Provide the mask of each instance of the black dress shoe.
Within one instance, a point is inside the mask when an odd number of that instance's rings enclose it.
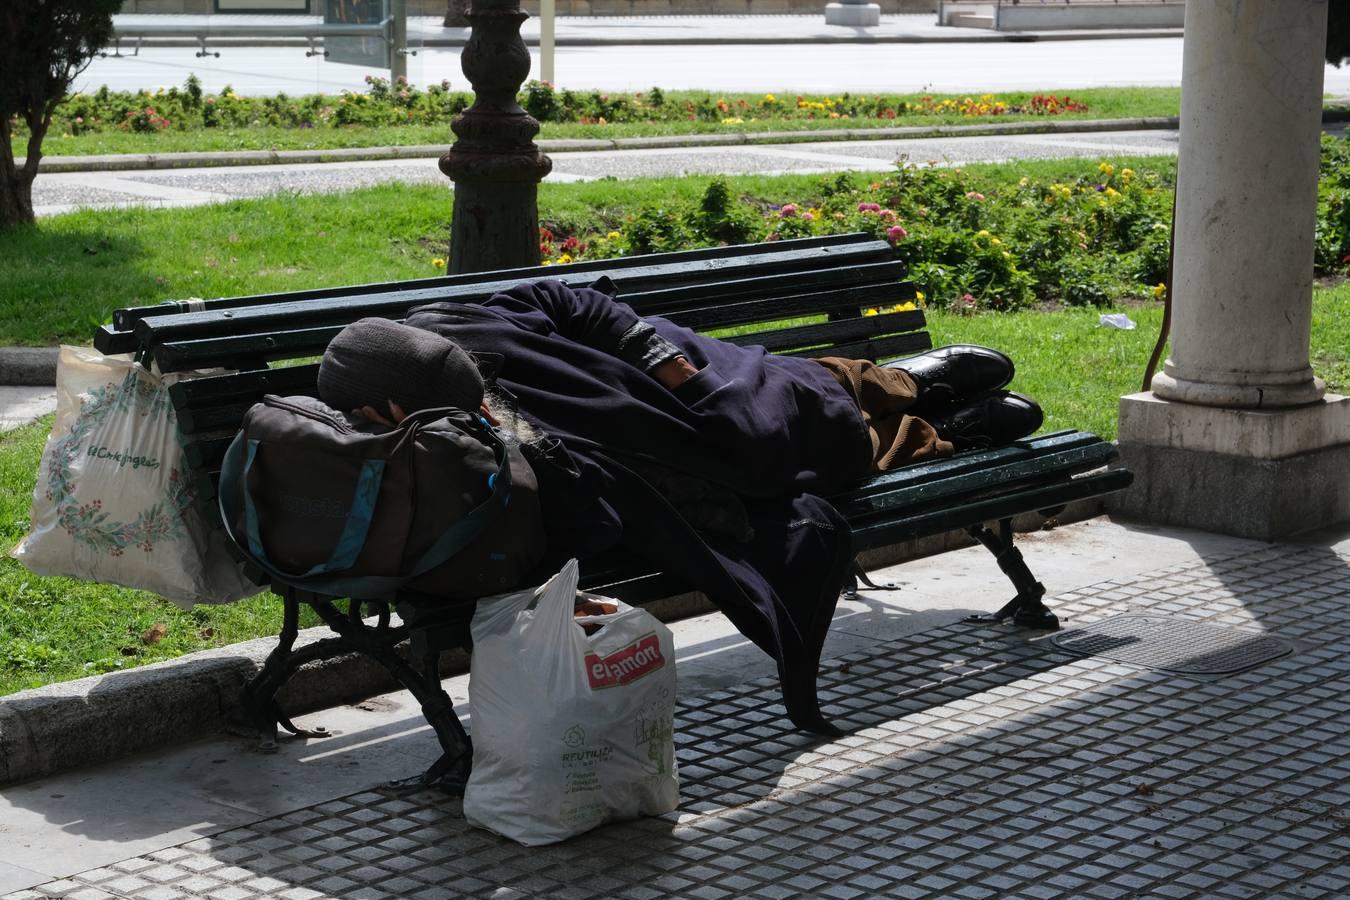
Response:
[[[883,367],[903,369],[915,379],[919,390],[913,414],[926,418],[946,412],[967,401],[1006,387],[1014,377],[1014,364],[1008,356],[996,350],[973,345],[949,345],[917,356],[885,363]]]
[[[1006,445],[1035,432],[1043,422],[1043,410],[1030,398],[1014,392],[1000,391],[961,406],[943,415],[926,419],[944,440],[951,441],[958,451]]]

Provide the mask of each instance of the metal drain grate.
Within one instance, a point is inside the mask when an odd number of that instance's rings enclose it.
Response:
[[[1248,669],[1285,655],[1294,650],[1291,643],[1267,634],[1158,616],[1127,614],[1106,619],[1084,627],[1052,636],[1052,642],[1066,651],[1083,656],[1097,656],[1159,670],[1183,674],[1230,674]]]

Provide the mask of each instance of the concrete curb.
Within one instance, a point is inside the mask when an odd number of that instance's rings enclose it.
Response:
[[[1005,122],[968,125],[921,126],[813,131],[744,132],[605,139],[561,139],[536,141],[544,153],[676,148],[711,146],[1004,135],[1081,133],[1113,131],[1176,129],[1180,125],[1178,117],[1139,117],[1123,119]],[[39,164],[39,173],[133,170],[314,163],[441,157],[449,150],[449,144],[279,151],[269,150],[54,157],[43,157]]]
[[[244,724],[239,701],[244,683],[255,673],[275,645],[276,638],[263,638],[126,671],[65,682],[0,698],[0,785],[44,776],[170,744],[187,741]],[[362,657],[348,656],[301,668],[286,686],[279,698],[288,710],[311,710],[353,701],[395,688],[395,682],[380,666]],[[324,627],[303,630],[296,646],[302,646],[333,635]]]
[[[0,347],[0,385],[13,386],[50,386],[56,384],[56,372],[59,347]]]
[[[240,743],[250,749],[254,743],[239,704],[243,684],[258,670],[275,645],[276,637],[266,637],[122,672],[84,678],[0,697],[0,787],[227,731],[241,734]],[[353,702],[398,688],[396,683],[378,664],[355,654],[300,667],[278,697],[284,709],[293,715]],[[966,534],[958,530],[865,553],[864,564],[871,568],[887,566],[973,544]],[[658,618],[667,621],[714,611],[702,594],[677,595],[647,606]],[[1102,514],[1102,498],[1072,503],[1054,519],[1065,525]],[[444,655],[441,672],[447,675],[467,671],[468,654],[458,651]],[[1013,521],[1017,532],[1039,530],[1047,525],[1044,516],[1028,514]],[[297,648],[333,636],[322,626],[301,631]],[[998,578],[997,568],[990,559],[989,577]]]

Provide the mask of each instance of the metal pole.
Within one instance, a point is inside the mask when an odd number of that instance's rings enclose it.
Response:
[[[395,83],[400,77],[407,78],[407,0],[391,0],[390,7],[390,14],[392,18],[392,37],[390,49],[390,71],[391,83]]]
[[[475,93],[474,104],[451,123],[457,140],[440,162],[440,170],[455,182],[450,247],[449,272],[456,273],[535,266],[539,261],[537,183],[551,171],[551,162],[532,141],[540,126],[517,102],[518,91],[530,72],[531,58],[518,29],[527,16],[520,8],[518,0],[474,0],[468,14],[472,29],[460,64]]]
[[[540,77],[543,82],[554,83],[555,11],[555,0],[540,0]]]

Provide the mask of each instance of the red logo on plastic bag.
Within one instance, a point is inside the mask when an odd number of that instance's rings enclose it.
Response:
[[[586,653],[585,662],[590,687],[595,690],[628,684],[664,666],[666,662],[662,654],[658,637],[653,633],[632,644],[604,657],[594,652]]]

